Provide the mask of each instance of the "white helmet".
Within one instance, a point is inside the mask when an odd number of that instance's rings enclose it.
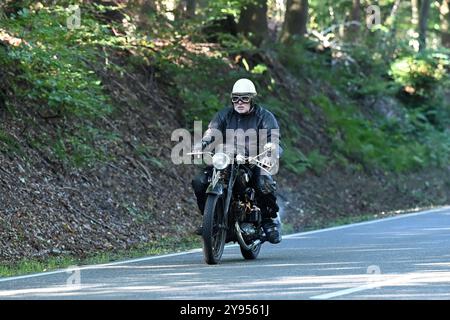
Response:
[[[232,94],[251,94],[255,96],[257,95],[256,89],[255,86],[251,80],[244,78],[242,78],[235,82],[235,83],[232,90]]]

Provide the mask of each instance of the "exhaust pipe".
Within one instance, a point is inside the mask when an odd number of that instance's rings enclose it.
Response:
[[[235,228],[238,241],[241,246],[242,247],[247,250],[251,251],[257,246],[263,242],[259,239],[255,240],[252,244],[248,245],[245,242],[242,236],[242,231],[240,227],[238,222],[236,220],[235,224]]]

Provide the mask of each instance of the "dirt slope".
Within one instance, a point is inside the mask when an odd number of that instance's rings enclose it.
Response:
[[[52,255],[70,254],[80,257],[97,252],[131,248],[150,241],[159,241],[167,237],[183,238],[191,234],[200,221],[190,183],[197,168],[192,166],[173,166],[169,158],[174,143],[170,139],[172,131],[182,126],[181,111],[184,103],[168,93],[170,81],[157,80],[152,69],[142,68],[123,76],[105,71],[93,64],[93,68],[101,77],[117,109],[112,115],[96,121],[95,126],[115,133],[119,138],[113,141],[95,141],[98,145],[106,146],[112,160],[106,160],[84,168],[74,168],[51,160],[47,149],[38,149],[28,142],[43,131],[55,135],[55,120],[35,118],[38,126],[29,127],[25,120],[1,112],[1,129],[17,140],[21,153],[1,151],[0,158],[0,263],[15,262],[23,258],[45,258]],[[309,171],[297,177],[283,168],[277,177],[286,230],[302,230],[309,227],[325,225],[334,220],[354,216],[409,209],[424,206],[450,204],[450,170],[432,170],[404,175],[396,175],[381,173],[368,173],[337,167],[332,167],[318,175]],[[317,144],[326,151],[328,143],[321,124],[300,119],[295,121],[308,133],[308,140],[311,145]],[[119,65],[122,60],[116,57]]]

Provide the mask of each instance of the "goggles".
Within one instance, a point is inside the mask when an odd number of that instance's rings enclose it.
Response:
[[[231,97],[231,101],[234,103],[239,103],[237,102],[242,101],[244,103],[248,103],[250,102],[252,97],[250,95],[246,95],[244,96],[233,96]]]

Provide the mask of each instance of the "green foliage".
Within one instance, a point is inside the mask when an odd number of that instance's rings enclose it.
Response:
[[[262,64],[259,64],[255,66],[251,71],[251,73],[256,74],[264,74],[262,73],[267,72],[268,68],[266,65]]]
[[[314,150],[310,152],[307,156],[298,148],[292,146],[290,142],[286,142],[288,143],[284,143],[285,147],[281,160],[282,166],[287,168],[290,171],[296,174],[301,174],[308,170],[312,170],[315,174],[320,174],[324,171],[328,164],[328,158],[321,154],[319,150]]]
[[[19,153],[21,152],[21,148],[19,142],[13,137],[9,134],[1,130],[0,131],[0,151],[8,153]]]
[[[35,11],[24,8],[17,13],[0,22],[0,27],[20,38],[27,42],[15,47],[11,46],[6,50],[0,50],[0,66],[14,66],[17,77],[8,78],[10,89],[14,94],[16,101],[21,101],[21,105],[16,105],[12,107],[23,109],[27,107],[35,114],[44,118],[54,118],[79,124],[70,132],[58,129],[60,133],[58,139],[49,138],[42,143],[51,147],[51,153],[59,160],[76,165],[85,165],[97,160],[105,158],[101,148],[96,147],[94,141],[106,138],[106,134],[92,128],[90,121],[103,117],[111,113],[112,109],[109,98],[103,89],[102,83],[96,73],[91,67],[98,59],[97,43],[90,43],[90,39],[105,39],[106,29],[86,14],[79,29],[68,30],[66,26],[66,19],[72,13],[61,6],[52,6]],[[16,110],[12,110],[12,114],[17,114]]]
[[[103,149],[99,142],[107,137],[107,133],[101,133],[91,127],[91,132],[84,132],[78,135],[67,135],[60,133],[58,140],[52,144],[50,143],[53,153],[56,158],[64,163],[79,167],[89,165],[97,161],[104,161],[108,160],[107,151]],[[109,137],[110,142],[113,138]]]
[[[182,51],[177,46],[166,49],[172,53],[172,57],[162,54],[159,62],[170,78],[174,79],[175,85],[172,89],[172,93],[180,98],[183,104],[183,112],[186,127],[193,128],[193,121],[198,120],[209,122],[217,111],[229,104],[229,96],[233,83],[238,79],[244,77],[248,77],[253,79],[257,84],[259,79],[265,76],[261,74],[254,75],[242,69],[232,70],[225,59],[216,53],[200,54]],[[178,59],[178,54],[182,55],[184,59]]]
[[[384,48],[372,47],[365,43],[360,44],[355,44],[351,46],[344,46],[342,50],[340,59],[336,59],[332,74],[333,76],[327,80],[335,87],[347,94],[350,98],[357,99],[363,98],[367,96],[377,97],[389,95],[393,96],[398,92],[400,85],[390,80],[388,74],[388,67],[385,62],[384,55],[381,51]]]
[[[414,56],[408,56],[400,58],[394,61],[391,66],[391,74],[395,81],[403,86],[404,90],[410,94],[426,99],[433,97],[440,81],[446,76],[445,67],[449,65],[450,59],[446,56],[436,56],[424,54]]]
[[[208,7],[205,12],[205,17],[206,15],[208,20],[213,20],[219,17],[226,15],[231,15],[235,18],[238,18],[240,11],[240,1],[236,0],[219,0],[217,1],[211,1],[209,6]]]
[[[310,30],[328,30],[324,33],[335,46],[333,50],[326,49],[316,40],[306,37],[287,46],[276,44],[270,50],[300,83],[314,83],[313,93],[319,88],[332,88],[338,99],[332,103],[325,95],[316,95],[312,101],[323,108],[329,122],[328,135],[333,138],[333,158],[325,157],[317,148],[305,156],[298,144],[301,138],[300,128],[292,123],[293,115],[301,114],[310,121],[317,119],[316,115],[297,101],[291,101],[273,66],[250,59],[268,48],[257,48],[241,35],[235,36],[221,32],[217,36],[219,45],[209,50],[197,47],[206,37],[199,31],[211,21],[230,15],[237,19],[241,8],[252,1],[219,0],[197,8],[197,16],[193,19],[179,19],[173,22],[163,19],[160,27],[158,14],[144,14],[152,28],[151,33],[140,26],[129,11],[121,10],[122,4],[115,7],[92,3],[82,4],[83,16],[80,28],[72,30],[66,29],[66,20],[71,13],[63,5],[68,6],[69,2],[50,6],[49,2],[43,1],[45,7],[35,11],[32,1],[21,1],[22,9],[0,22],[0,26],[29,44],[0,51],[0,66],[16,65],[18,75],[11,81],[16,98],[42,116],[77,122],[77,128],[67,131],[59,129],[58,135],[37,143],[51,147],[53,155],[59,160],[80,165],[106,157],[105,151],[97,146],[96,141],[108,138],[106,133],[92,130],[94,120],[111,114],[112,107],[99,76],[92,68],[108,58],[108,50],[132,52],[127,59],[128,67],[139,69],[142,65],[155,67],[168,82],[170,92],[180,103],[185,127],[192,128],[194,120],[209,121],[215,113],[229,103],[229,92],[234,81],[244,76],[255,81],[263,103],[275,114],[280,123],[285,153],[282,160],[290,170],[300,174],[308,169],[320,173],[331,163],[347,164],[352,162],[365,167],[379,167],[389,170],[402,171],[430,165],[443,165],[448,159],[448,140],[446,136],[450,112],[445,100],[445,85],[448,81],[448,52],[428,51],[420,55],[414,53],[404,35],[410,26],[408,5],[400,6],[396,20],[388,22],[371,32],[363,27],[357,41],[347,42],[339,33],[339,23],[344,19],[353,1],[310,1]],[[407,120],[402,123],[386,121],[369,121],[360,114],[355,106],[367,97],[394,96],[402,88],[414,88],[413,99],[406,101],[410,107]],[[100,16],[119,8],[125,22],[104,21]],[[383,18],[390,14],[394,0],[379,2]],[[165,164],[143,152],[141,157],[150,164],[162,169]],[[164,47],[154,46],[153,37],[164,39],[168,43]],[[0,141],[5,145],[14,146],[14,141],[5,136]],[[125,71],[112,63],[101,67]],[[439,146],[432,149],[430,143]]]
[[[278,44],[275,47],[280,62],[294,75],[302,79],[308,78],[321,79],[331,79],[331,75],[329,71],[331,60],[331,52],[326,50],[319,49],[319,43],[308,39],[304,40],[298,40],[294,42],[289,46]]]
[[[151,166],[152,166],[159,169],[163,169],[169,167],[170,165],[166,160],[159,157],[152,156],[152,155],[157,148],[155,147],[144,144],[140,144],[142,145],[137,146],[135,150],[136,155],[139,157]]]
[[[448,55],[431,51],[418,55],[412,55],[412,50],[402,44],[390,44],[370,43],[376,39],[383,39],[383,33],[369,35],[365,40],[350,44],[342,44],[334,59],[333,66],[329,63],[327,55],[317,50],[317,45],[308,40],[295,42],[292,46],[277,46],[277,52],[280,60],[289,71],[301,81],[306,79],[322,86],[334,88],[333,102],[327,97],[327,93],[317,95],[311,100],[317,105],[321,106],[329,121],[328,134],[333,140],[333,158],[327,161],[347,166],[354,164],[367,169],[376,168],[401,172],[429,166],[442,166],[448,159],[448,139],[445,135],[448,130],[450,108],[445,101],[445,85],[449,81],[445,70],[448,66]],[[355,105],[365,102],[366,97],[374,99],[390,96],[394,99],[401,88],[409,86],[415,87],[415,95],[406,102],[415,109],[415,113],[410,112],[408,118],[403,122],[392,124],[391,129],[387,129],[390,120],[384,118],[368,120]],[[405,61],[413,66],[404,70],[398,70]],[[300,158],[288,153],[288,163]],[[290,139],[299,135],[288,129],[288,135]],[[391,66],[389,62],[396,54],[398,59]],[[308,166],[308,161],[304,159],[301,171]],[[288,106],[284,112],[288,113],[294,111]],[[326,159],[317,161],[325,166]],[[434,147],[426,142],[432,139]],[[403,107],[399,102],[399,110]]]
[[[156,240],[140,244],[131,248],[124,249],[105,252],[88,253],[82,258],[67,254],[62,254],[56,257],[52,257],[44,259],[23,259],[12,264],[4,264],[0,265],[0,277],[5,277],[29,274],[33,273],[53,271],[54,270],[76,266],[82,266],[106,263],[145,256],[167,254],[167,253],[180,252],[201,247],[201,244],[198,236],[186,236],[182,237],[162,237]]]
[[[322,107],[326,114],[329,122],[328,130],[331,137],[334,137],[333,143],[335,150],[354,162],[358,162],[367,168],[380,168],[397,172],[402,172],[419,168],[429,165],[442,166],[447,163],[450,155],[449,148],[449,138],[429,125],[421,131],[421,135],[414,140],[410,139],[412,133],[403,132],[391,126],[392,133],[383,126],[379,126],[363,118],[353,106],[346,107],[334,105],[326,96],[315,96],[313,102]],[[414,123],[418,119],[410,119],[410,125],[417,129]],[[429,144],[432,140],[433,144]]]
[[[217,33],[218,41],[223,48],[224,52],[225,52],[230,56],[234,54],[239,54],[243,52],[250,52],[258,50],[255,45],[250,42],[250,40],[245,37],[241,34],[234,36],[228,33]]]
[[[231,15],[235,18],[238,18],[242,7],[250,3],[254,3],[256,0],[216,0],[214,1],[209,1],[207,6],[199,9],[199,14],[205,17],[206,21],[216,19],[224,16],[225,15]]]
[[[15,34],[26,40],[30,44],[10,48],[3,63],[15,63],[21,71],[16,81],[25,81],[28,85],[28,89],[18,93],[30,104],[40,105],[40,113],[62,116],[94,117],[109,113],[111,109],[106,96],[102,90],[101,82],[92,70],[87,69],[85,61],[93,61],[95,57],[92,48],[83,47],[81,35],[89,29],[91,33],[89,20],[83,21],[82,31],[70,31],[63,26],[69,13],[62,8],[56,7],[52,9],[42,9],[36,12],[20,10],[18,15],[4,21],[6,30]]]
[[[309,168],[318,174],[319,174],[323,171],[324,171],[328,164],[328,158],[320,153],[320,151],[316,149],[310,152],[307,157],[308,161],[308,168]]]
[[[413,109],[419,112],[425,122],[429,122],[439,130],[443,130],[448,127],[450,119],[450,110],[446,91],[450,82],[447,70],[450,64],[450,56],[444,52],[426,51],[417,55],[410,55],[398,59],[392,64],[390,73],[396,82],[401,85],[402,89],[399,96],[408,108]]]
[[[186,103],[188,107],[185,113],[186,118],[188,123],[192,123],[199,120],[207,121],[212,119],[215,113],[224,107],[224,103],[222,103],[219,97],[220,95],[220,91],[216,93],[212,92],[208,89],[203,89],[199,88],[198,90],[187,88],[183,88],[181,93],[181,97],[184,98],[184,103]]]
[[[292,111],[296,109],[293,104],[276,97],[267,92],[266,95],[264,106],[273,113],[276,118],[280,127],[281,139],[280,144],[283,149],[283,153],[281,157],[281,164],[290,171],[297,174],[301,174],[310,168],[313,168],[307,156],[297,146],[297,141],[301,138],[301,133],[298,127],[292,125]]]
[[[294,173],[299,175],[303,173],[307,170],[309,164],[308,159],[300,150],[294,147],[288,142],[284,144],[284,151],[281,158],[281,165],[286,168],[290,171]]]

